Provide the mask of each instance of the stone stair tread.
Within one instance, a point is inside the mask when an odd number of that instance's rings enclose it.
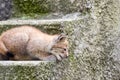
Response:
[[[0,25],[22,25],[26,24],[33,25],[46,25],[57,24],[61,24],[63,22],[67,22],[77,20],[75,19],[50,19],[46,20],[48,19],[40,20],[35,19],[23,20],[14,20],[16,19],[12,20],[0,21]]]
[[[17,65],[24,66],[33,66],[40,65],[38,64],[45,62],[43,63],[48,63],[48,61],[16,61],[18,62],[14,61],[0,61],[0,65],[5,66],[13,66]]]

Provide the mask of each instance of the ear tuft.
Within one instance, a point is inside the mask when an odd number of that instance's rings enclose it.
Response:
[[[57,41],[58,42],[65,41],[65,40],[67,36],[63,33],[62,33],[58,36]]]

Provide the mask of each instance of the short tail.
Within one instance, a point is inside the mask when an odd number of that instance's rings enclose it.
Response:
[[[3,42],[0,40],[0,60],[10,60],[8,59],[15,56],[10,52],[8,52],[8,50]]]

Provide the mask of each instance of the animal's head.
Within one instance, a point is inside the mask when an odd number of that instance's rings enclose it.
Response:
[[[68,49],[68,43],[67,36],[64,34],[59,34],[61,35],[57,35],[53,40],[53,44],[51,48],[51,51],[50,52],[54,55],[55,55],[58,60],[61,61],[63,59],[68,57],[69,56]]]

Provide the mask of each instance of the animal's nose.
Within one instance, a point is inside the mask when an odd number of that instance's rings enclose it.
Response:
[[[69,55],[68,52],[67,54],[66,52],[66,59]]]
[[[67,58],[68,58],[68,56],[64,57]]]

